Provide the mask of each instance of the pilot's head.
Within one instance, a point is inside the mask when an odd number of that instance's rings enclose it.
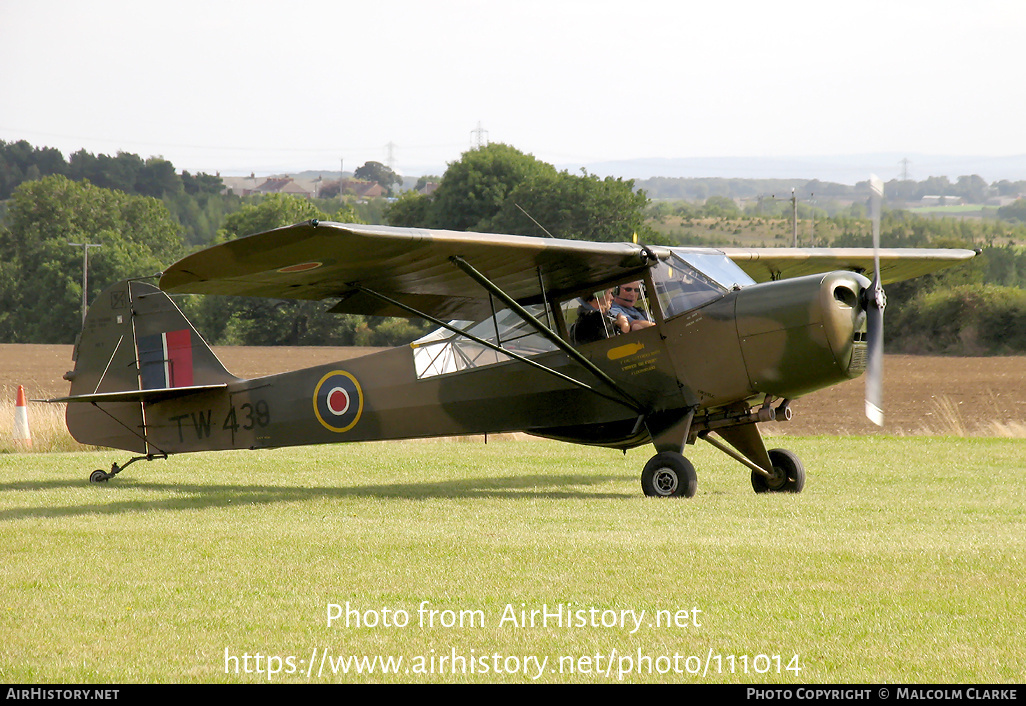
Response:
[[[614,300],[618,303],[625,306],[635,307],[638,300],[641,294],[641,281],[626,283],[621,285],[614,290]]]

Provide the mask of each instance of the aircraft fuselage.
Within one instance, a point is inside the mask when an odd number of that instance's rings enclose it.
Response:
[[[145,448],[141,436],[118,430],[114,437],[99,442],[142,453],[174,453],[203,450],[268,448],[289,445],[524,431],[578,442],[627,448],[648,442],[652,436],[637,421],[639,415],[620,403],[513,359],[428,377],[417,375],[413,347],[406,346],[347,361],[248,380],[232,380],[226,387],[144,403]],[[843,272],[755,285],[730,292],[702,306],[664,320],[657,309],[657,326],[580,346],[579,350],[649,411],[670,415],[699,414],[762,396],[790,399],[861,374],[859,291],[868,283],[859,275]],[[602,390],[603,386],[558,349],[534,357],[540,364]]]

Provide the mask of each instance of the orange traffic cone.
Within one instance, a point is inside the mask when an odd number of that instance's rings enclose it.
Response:
[[[19,385],[17,395],[14,422],[14,429],[13,438],[15,442],[30,448],[32,444],[32,439],[29,427],[25,394],[23,386]]]

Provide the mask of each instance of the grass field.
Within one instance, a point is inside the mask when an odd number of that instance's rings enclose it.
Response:
[[[918,207],[908,209],[912,214],[927,215],[957,216],[970,217],[982,217],[989,214],[992,217],[996,218],[997,207],[989,207],[979,204],[963,204],[965,205],[929,206]]]
[[[187,456],[133,465],[107,485],[86,483],[89,471],[128,457],[117,452],[0,454],[0,535],[6,560],[0,586],[0,682],[531,682],[716,682],[1021,682],[1026,669],[1026,522],[1024,518],[1023,446],[1020,440],[910,437],[810,437],[781,440],[804,458],[810,479],[801,495],[755,495],[745,469],[705,444],[687,450],[699,472],[699,492],[691,501],[644,499],[637,476],[650,450],[620,453],[532,440],[390,442]],[[339,656],[402,657],[393,674],[375,673],[341,673]],[[574,624],[521,624],[519,612],[573,610]],[[329,605],[355,610],[328,625]]]

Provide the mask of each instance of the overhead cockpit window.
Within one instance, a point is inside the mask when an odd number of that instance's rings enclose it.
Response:
[[[704,305],[721,297],[732,290],[755,282],[723,254],[719,253],[674,252],[668,260],[660,262],[653,272],[653,279],[664,318],[669,318]]]
[[[674,256],[684,260],[713,280],[729,290],[754,284],[756,282],[732,260],[721,252],[673,251]]]

